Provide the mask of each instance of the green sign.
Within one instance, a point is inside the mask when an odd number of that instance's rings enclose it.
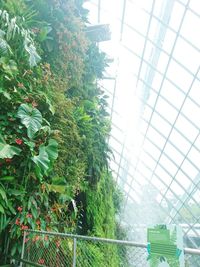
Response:
[[[156,225],[156,226],[147,230],[148,250],[148,254],[149,254],[147,259],[150,267],[183,267],[185,266],[184,262],[183,243],[183,239],[182,230],[180,226],[172,225]]]

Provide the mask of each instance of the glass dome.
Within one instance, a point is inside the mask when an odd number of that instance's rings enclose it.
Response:
[[[100,43],[100,48],[107,53],[113,62],[108,69],[104,79],[99,83],[103,90],[110,96],[109,101],[110,118],[112,122],[112,130],[109,142],[115,156],[110,163],[116,181],[123,190],[125,196],[123,213],[121,215],[121,221],[130,228],[130,238],[145,242],[146,234],[144,230],[147,225],[162,223],[177,223],[183,226],[185,246],[196,248],[200,246],[200,160],[200,74],[199,70],[200,56],[200,39],[198,34],[200,26],[200,8],[199,1],[193,0],[139,0],[90,0],[85,3],[85,7],[90,10],[90,23],[95,24],[109,24],[112,36],[110,41]]]

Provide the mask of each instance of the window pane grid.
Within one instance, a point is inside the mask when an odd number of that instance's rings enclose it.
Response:
[[[182,1],[178,0],[172,1],[149,1],[147,6],[145,1],[140,2],[127,0],[121,2],[124,8],[116,19],[121,21],[121,28],[118,35],[122,37],[120,44],[122,54],[126,55],[128,60],[134,54],[133,58],[137,63],[132,70],[133,63],[127,69],[128,77],[133,77],[132,83],[137,82],[137,89],[134,83],[132,90],[140,97],[141,109],[139,115],[141,123],[141,132],[139,129],[140,147],[136,146],[138,137],[133,136],[133,141],[126,133],[128,126],[123,123],[124,117],[118,118],[115,112],[122,113],[119,109],[121,97],[126,91],[120,92],[122,84],[118,82],[118,76],[126,65],[126,60],[122,60],[117,67],[117,84],[114,90],[107,83],[109,95],[113,95],[113,103],[111,108],[113,128],[111,139],[120,145],[118,150],[113,142],[113,150],[116,155],[115,174],[126,195],[125,208],[134,205],[139,217],[136,224],[140,225],[142,218],[138,208],[144,196],[141,189],[145,185],[150,185],[155,192],[155,200],[152,195],[149,199],[161,207],[165,215],[160,215],[166,223],[180,223],[184,225],[184,232],[193,247],[197,246],[191,235],[199,236],[195,227],[199,220],[199,216],[194,207],[200,207],[198,199],[200,194],[198,175],[200,171],[198,160],[200,153],[200,143],[198,139],[200,128],[195,113],[200,114],[200,104],[196,90],[200,81],[198,58],[200,51],[199,41],[188,29],[188,18],[196,22],[195,29],[200,27],[199,15],[193,1]],[[146,30],[141,30],[135,18],[131,19],[131,9],[134,5],[140,10],[146,24],[141,26]],[[103,23],[106,17],[100,14],[107,4],[105,0],[99,9],[99,23]],[[132,45],[129,41],[129,35],[136,36]],[[191,55],[186,57],[180,52],[182,46],[186,55]],[[141,44],[141,50],[137,46],[137,38]],[[121,133],[116,129],[122,129]],[[166,110],[162,109],[165,104]]]

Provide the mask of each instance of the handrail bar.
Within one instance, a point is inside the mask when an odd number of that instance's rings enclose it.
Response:
[[[42,231],[27,229],[23,232],[25,233],[27,232],[32,233],[43,234],[55,236],[64,237],[75,238],[85,240],[90,240],[94,242],[102,242],[114,244],[124,245],[138,247],[143,248],[147,248],[147,244],[138,242],[129,241],[119,240],[104,238],[97,237],[87,236],[73,234],[54,232]],[[188,248],[184,248],[184,253],[186,254],[195,255],[199,255],[200,257],[200,249]]]

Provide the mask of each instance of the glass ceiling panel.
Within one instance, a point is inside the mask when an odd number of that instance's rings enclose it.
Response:
[[[108,76],[115,79],[100,81],[100,85],[110,96],[109,104],[112,124],[112,129],[109,142],[115,156],[110,163],[115,178],[125,195],[124,208],[120,218],[122,223],[131,229],[130,239],[145,241],[146,234],[144,230],[147,225],[154,223],[182,223],[185,235],[184,241],[187,246],[199,247],[200,233],[198,229],[200,214],[200,166],[199,162],[200,154],[200,125],[199,121],[200,115],[200,39],[198,34],[200,26],[200,5],[198,0],[143,0],[139,1],[133,0],[92,0],[85,3],[86,8],[90,9],[90,22],[94,24],[102,23],[109,23],[112,34],[111,40],[99,44],[100,48],[108,54],[114,60],[107,72]]]

